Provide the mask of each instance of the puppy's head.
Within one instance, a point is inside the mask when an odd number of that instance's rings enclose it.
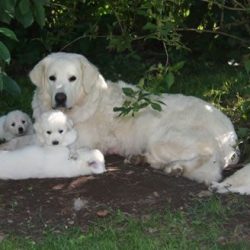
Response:
[[[21,136],[27,134],[28,130],[30,130],[32,124],[31,120],[27,114],[21,111],[17,110],[10,112],[6,115],[6,118],[4,124],[4,130],[7,132],[11,133],[13,136],[13,137],[17,136]]]
[[[79,160],[82,161],[84,167],[86,167],[86,162],[88,167],[90,168],[92,173],[95,174],[100,174],[105,172],[106,170],[105,166],[105,162],[103,154],[98,150],[92,150],[80,149],[79,151],[78,149]]]
[[[39,141],[42,145],[50,145],[48,146],[57,145],[62,145],[66,146],[72,143],[76,140],[76,133],[74,129],[73,128],[73,122],[69,119],[67,117],[64,113],[58,110],[54,110],[52,111],[46,112],[42,114],[40,118],[38,119],[34,125],[34,127],[37,137]]]
[[[98,69],[93,65],[83,56],[78,54],[68,53],[58,52],[60,53],[53,53],[46,57],[37,64],[32,70],[29,75],[32,82],[41,90],[49,96],[51,108],[55,109],[60,108],[64,108],[69,109],[73,108],[76,104],[80,102],[84,102],[84,98],[91,92],[94,86],[99,85],[105,85],[105,81],[99,73]]]

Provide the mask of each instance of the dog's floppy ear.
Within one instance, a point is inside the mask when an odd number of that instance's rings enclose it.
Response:
[[[82,77],[82,83],[86,93],[88,94],[94,86],[95,88],[104,88],[106,87],[106,83],[104,79],[101,74],[100,74],[98,69],[83,56],[79,55],[80,63],[81,63]]]
[[[36,87],[41,87],[43,85],[44,79],[44,74],[46,66],[49,60],[49,57],[45,57],[45,58],[41,60],[41,61],[36,64],[30,72],[29,75],[30,79],[34,85],[38,86]]]

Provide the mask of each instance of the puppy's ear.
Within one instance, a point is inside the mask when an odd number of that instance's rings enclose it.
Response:
[[[44,74],[47,63],[48,65],[49,57],[46,57],[43,59],[34,66],[34,68],[30,71],[29,75],[30,79],[34,85],[38,86],[36,87],[41,87],[43,85],[44,79]]]
[[[95,87],[100,88],[104,88],[106,87],[106,83],[104,79],[96,67],[92,64],[83,56],[79,55],[79,59],[81,64],[82,78],[82,84],[86,93],[88,94],[94,86]]]

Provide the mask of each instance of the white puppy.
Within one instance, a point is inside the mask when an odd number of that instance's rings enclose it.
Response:
[[[0,141],[9,141],[14,138],[20,136],[33,134],[33,128],[31,120],[27,114],[21,111],[17,110],[8,113],[7,115],[0,117]]]
[[[227,178],[222,182],[221,183],[215,182],[214,181],[210,187],[210,190],[220,193],[226,193],[231,192],[235,193],[244,194],[250,195],[250,164],[248,164],[241,169],[237,171],[232,175]]]
[[[77,137],[77,133],[75,129],[73,128],[73,124],[72,120],[67,117],[64,113],[58,110],[52,110],[42,114],[36,121],[34,125],[34,127],[38,143],[36,144],[45,145],[60,145],[67,146],[71,145],[75,141]]]
[[[42,114],[36,121],[34,127],[35,133],[31,135],[24,136],[21,138],[15,138],[8,142],[4,144],[0,145],[0,150],[12,150],[21,148],[25,146],[32,145],[38,145],[42,146],[45,145],[49,146],[53,145],[57,145],[70,146],[74,151],[73,144],[76,140],[77,136],[77,132],[73,127],[73,123],[71,119],[68,119],[66,115],[62,112],[58,110],[52,110]]]
[[[122,88],[133,86],[120,81],[116,83],[104,80],[98,69],[83,56],[77,54],[65,53],[52,53],[39,62],[30,73],[30,79],[37,86],[32,103],[34,119],[38,119],[42,113],[52,109],[61,109],[72,119],[78,134],[77,147],[97,148],[106,153],[116,153],[128,157],[132,155],[143,154],[151,166],[155,168],[162,168],[168,173],[174,170],[179,170],[188,178],[201,182],[209,183],[220,180],[222,169],[229,164],[237,162],[238,156],[235,148],[237,137],[231,121],[220,111],[208,103],[194,97],[177,94],[164,94],[159,99],[167,105],[162,105],[162,113],[148,107],[140,111],[133,117],[118,117],[112,108],[122,106],[127,97],[123,93]],[[159,98],[155,96],[151,98]]]
[[[44,147],[33,145],[13,151],[0,151],[0,179],[17,179],[40,178],[50,178],[73,177],[82,175],[99,174],[105,172],[104,158],[101,152],[97,150],[86,150],[82,149],[77,152],[79,156],[77,160],[68,160],[69,148],[62,146],[46,146]]]

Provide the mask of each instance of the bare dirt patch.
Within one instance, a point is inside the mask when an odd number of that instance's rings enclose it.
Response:
[[[47,229],[57,232],[73,226],[79,226],[85,229],[96,220],[106,217],[120,210],[133,216],[139,217],[147,214],[153,211],[158,212],[162,211],[167,208],[174,209],[182,209],[196,197],[206,195],[207,186],[179,177],[167,176],[153,170],[145,165],[137,166],[131,166],[123,163],[123,158],[115,156],[107,157],[107,167],[108,171],[103,175],[82,177],[70,179],[50,179],[15,181],[0,181],[0,232],[5,234],[12,233],[33,236],[39,235]]]

